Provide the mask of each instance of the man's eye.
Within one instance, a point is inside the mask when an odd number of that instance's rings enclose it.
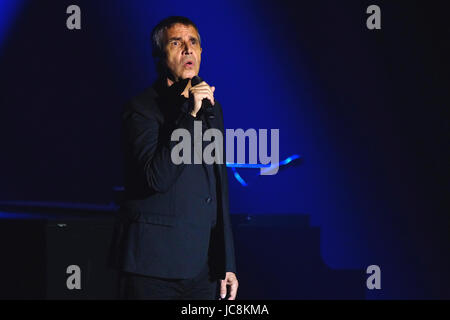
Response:
[[[179,42],[178,44],[178,41],[173,41],[172,43],[173,45],[178,46]]]
[[[192,44],[196,44],[197,42],[198,41],[194,39],[192,40],[191,41]]]

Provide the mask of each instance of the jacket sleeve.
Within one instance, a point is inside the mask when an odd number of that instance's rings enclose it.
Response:
[[[224,230],[225,252],[225,272],[231,272],[236,273],[235,251],[234,246],[234,239],[233,235],[231,222],[230,218],[229,203],[229,193],[228,176],[226,164],[226,152],[225,147],[226,143],[224,142],[223,164],[221,165],[222,175],[222,206],[223,212]],[[220,121],[221,130],[225,139],[225,132],[223,118],[223,113],[222,108],[219,108],[220,117],[221,123]]]
[[[225,231],[224,229],[225,241],[225,272],[231,272],[236,273],[235,251],[234,248],[234,241],[231,222],[230,217],[229,209],[229,205],[228,178],[226,166],[224,163],[223,168],[223,176],[224,184],[223,182],[224,190],[224,209],[223,213],[224,217],[224,225]]]
[[[160,137],[160,124],[154,112],[150,112],[144,108],[136,101],[132,101],[124,113],[122,119],[125,138],[125,142],[130,149],[131,155],[139,169],[144,175],[149,188],[157,192],[165,192],[169,190],[185,167],[185,163],[177,164],[173,163],[171,157],[171,149],[179,142],[170,140],[171,135],[174,130],[181,128],[188,130],[192,138],[195,118],[188,113],[182,113],[174,123],[170,130],[168,137]]]

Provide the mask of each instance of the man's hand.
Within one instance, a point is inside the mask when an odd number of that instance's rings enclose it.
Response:
[[[238,288],[238,281],[235,274],[232,272],[226,272],[225,280],[221,280],[220,296],[223,300],[226,297],[227,293],[227,286],[229,286],[230,287],[228,300],[235,300]]]
[[[194,103],[194,108],[191,113],[192,116],[196,117],[197,113],[200,109],[201,108],[203,99],[206,98],[211,101],[211,104],[214,105],[214,96],[213,94],[215,90],[215,87],[213,86],[210,87],[205,81],[203,81],[198,84],[194,86],[189,88],[189,96],[194,98],[193,99]]]

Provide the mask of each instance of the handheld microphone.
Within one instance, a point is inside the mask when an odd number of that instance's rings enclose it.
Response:
[[[213,107],[210,101],[206,98],[205,97],[202,101],[202,105],[200,110],[204,113],[206,117],[210,119],[214,119],[215,117],[213,111]],[[194,86],[198,84],[203,81],[199,76],[194,76],[191,80],[191,86]]]

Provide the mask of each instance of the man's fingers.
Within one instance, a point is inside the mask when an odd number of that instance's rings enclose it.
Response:
[[[198,90],[206,89],[210,91],[212,93],[214,93],[215,89],[215,87],[213,86],[209,86],[206,82],[202,82],[197,85],[192,87],[191,86],[191,90],[195,92]]]
[[[225,280],[221,280],[220,296],[223,300],[225,298],[227,291],[226,285],[226,281]]]
[[[235,300],[237,292],[238,286],[238,284],[236,280],[231,284],[230,296],[228,300]]]
[[[191,87],[191,88],[195,89],[200,88],[207,87],[209,88],[210,86],[204,81],[200,82],[200,83],[196,85]]]
[[[215,105],[214,95],[213,94],[215,90],[214,86],[210,87],[205,81],[203,81],[198,84],[190,88],[189,91],[191,95],[194,95],[196,102],[197,103],[201,103],[199,102],[206,98],[207,99],[211,102],[211,105]]]
[[[205,87],[197,88],[194,87],[190,89],[190,92],[195,94],[202,93],[208,93],[213,94],[214,91],[209,87]]]
[[[190,93],[195,95],[197,101],[200,101],[206,98],[211,101],[212,106],[213,105],[215,104],[214,99],[214,97],[212,91],[209,89],[198,89],[190,91],[192,92]]]

